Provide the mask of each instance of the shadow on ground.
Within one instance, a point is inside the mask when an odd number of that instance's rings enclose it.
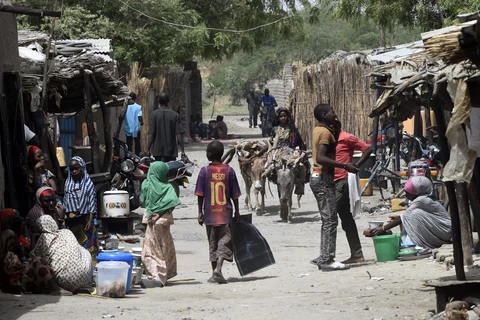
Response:
[[[60,295],[35,295],[31,294],[17,295],[10,294],[0,293],[0,309],[1,319],[18,319],[22,316],[28,313],[35,312],[35,309],[43,306],[49,304],[54,304],[58,303],[61,297]]]
[[[254,276],[250,277],[243,277],[239,278],[233,277],[228,278],[227,281],[231,283],[240,282],[247,282],[254,281],[265,280],[270,279],[277,278],[277,276],[269,276],[257,277]]]

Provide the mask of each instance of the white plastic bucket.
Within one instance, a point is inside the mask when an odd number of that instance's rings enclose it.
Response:
[[[97,295],[109,297],[113,297],[117,298],[124,297],[126,293],[128,275],[130,267],[128,263],[121,261],[103,261],[98,263],[96,267],[98,271],[96,279],[97,289]]]
[[[103,217],[108,218],[115,218],[128,217],[130,213],[129,195],[127,191],[121,190],[115,191],[105,191],[103,195],[103,208],[104,213]]]

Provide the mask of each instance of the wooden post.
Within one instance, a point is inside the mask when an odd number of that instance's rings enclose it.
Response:
[[[94,167],[94,173],[100,173],[101,169],[100,164],[100,155],[99,142],[97,134],[94,126],[93,113],[91,102],[90,81],[89,83],[87,72],[85,69],[81,69],[80,72],[82,76],[83,81],[84,103],[86,114],[86,120],[91,150],[93,167]]]
[[[455,184],[457,196],[459,215],[461,233],[461,237],[463,252],[463,260],[465,265],[469,266],[473,264],[472,249],[473,245],[472,240],[472,234],[470,218],[470,209],[467,192],[467,184],[463,182],[459,182]]]
[[[432,126],[430,114],[430,109],[431,108],[427,107],[425,109],[425,122],[426,128],[429,128]],[[427,129],[426,132],[426,137],[428,141],[428,143],[433,143],[433,135],[431,130],[429,129]]]
[[[399,124],[397,123],[394,124],[395,136],[395,166],[394,170],[398,171],[396,172],[400,171],[400,162],[401,164],[400,155],[400,150],[399,152],[400,145],[400,141]]]
[[[116,126],[114,134],[114,138],[118,139],[126,113],[128,105],[128,101],[129,97],[124,98],[124,105],[123,103],[122,109],[117,119]],[[120,147],[117,142],[114,145],[114,152],[113,150],[114,155],[118,156],[120,152]]]
[[[463,252],[462,247],[460,221],[457,201],[454,183],[450,181],[445,182],[450,204],[450,211],[452,223],[452,232],[454,255],[455,272],[456,274],[457,280],[466,280],[466,277],[464,269]],[[439,138],[441,160],[444,165],[449,161],[450,155],[448,143],[446,136],[446,123],[443,109],[440,104],[441,102],[437,95],[433,95],[431,103],[432,109],[434,110],[438,131],[438,140]]]
[[[90,76],[91,82],[93,86],[94,91],[98,99],[100,107],[101,107],[104,133],[105,147],[106,151],[104,156],[103,163],[101,168],[102,172],[107,172],[109,168],[110,163],[112,156],[112,144],[111,129],[111,125],[109,121],[109,111],[106,105],[100,88],[93,73],[91,73]]]

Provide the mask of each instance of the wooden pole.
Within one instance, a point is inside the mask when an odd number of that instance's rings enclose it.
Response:
[[[87,73],[85,69],[81,69],[80,72],[82,76],[83,81],[84,103],[86,114],[86,121],[87,125],[90,144],[91,149],[92,161],[94,169],[94,173],[101,173],[100,160],[100,154],[98,136],[95,129],[93,117],[93,112],[91,102],[90,82],[89,82]]]
[[[0,3],[0,12],[6,12],[16,14],[22,14],[26,15],[39,16],[41,17],[46,16],[57,17],[61,17],[61,12],[59,11],[44,10],[40,9],[35,9],[23,7],[17,7],[6,5],[4,5]]]
[[[51,24],[50,27],[50,34],[48,40],[46,52],[45,56],[44,69],[43,75],[42,90],[42,94],[41,99],[40,108],[46,110],[45,106],[46,102],[47,96],[48,75],[50,66],[49,62],[50,58],[50,54],[51,44],[53,36],[55,24],[55,18],[52,18]],[[57,0],[55,0],[54,3],[54,9],[58,8],[57,7]]]
[[[105,148],[105,153],[102,166],[101,168],[102,172],[107,172],[109,168],[111,157],[112,159],[112,146],[111,129],[111,125],[109,121],[109,111],[106,105],[100,88],[93,73],[90,74],[90,79],[93,86],[94,91],[98,98],[102,113],[103,127],[104,132]]]
[[[454,183],[451,181],[445,181],[446,187],[450,204],[450,211],[452,223],[452,232],[454,256],[455,271],[457,279],[462,281],[466,279],[464,268],[463,254],[461,236],[460,220],[459,216],[458,205],[456,196]],[[443,111],[443,109],[440,104],[441,102],[437,95],[433,95],[431,103],[432,109],[434,110],[438,133],[438,138],[440,146],[440,152],[442,164],[444,165],[448,162],[450,157],[448,141],[446,137],[446,123]]]
[[[124,103],[121,111],[117,118],[116,127],[114,133],[114,138],[118,139],[119,137],[123,122],[126,115],[126,113],[128,106],[128,100],[129,96],[124,99]],[[120,152],[120,147],[118,144],[114,144],[114,155],[118,156]]]
[[[457,196],[459,215],[461,233],[461,237],[463,252],[463,260],[465,265],[469,266],[473,264],[472,249],[473,245],[472,240],[472,234],[470,216],[470,208],[468,198],[467,189],[467,185],[463,182],[458,182],[460,183],[455,183],[455,187]]]

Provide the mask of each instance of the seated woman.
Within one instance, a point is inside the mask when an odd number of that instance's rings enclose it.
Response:
[[[36,222],[38,218],[44,215],[48,215],[52,217],[56,222],[59,228],[64,228],[64,209],[57,204],[56,196],[54,190],[50,187],[45,186],[37,190],[36,195],[36,203],[34,207],[30,210],[25,220],[24,233],[25,238],[30,242],[34,241],[33,236],[40,233]],[[35,245],[34,243],[31,244]]]
[[[72,292],[76,292],[81,289],[88,289],[92,283],[93,268],[92,267],[92,259],[89,251],[81,246],[72,232],[66,229],[59,230],[56,222],[51,216],[45,215],[37,219],[38,228],[42,233],[34,249],[31,253],[31,257],[36,257],[43,258],[53,270],[55,282],[59,287]]]
[[[221,115],[217,115],[216,121],[212,128],[210,136],[216,139],[226,139],[228,135],[228,128],[226,124],[223,120],[225,118]]]
[[[44,186],[48,186],[52,188],[56,193],[57,191],[55,176],[49,170],[45,168],[45,163],[42,150],[35,146],[28,146],[27,149],[28,175],[29,186],[32,190],[33,194],[40,188]]]
[[[49,293],[57,288],[54,283],[53,279],[54,273],[45,260],[39,257],[31,258],[23,262],[21,257],[16,254],[20,245],[14,232],[10,230],[6,230],[1,232],[0,241],[0,288],[2,292],[16,294],[28,292],[35,293]]]
[[[408,236],[415,244],[424,248],[434,249],[450,242],[452,235],[451,219],[449,214],[441,204],[429,197],[433,190],[432,182],[426,177],[419,176],[410,178],[405,185],[404,189],[407,197],[412,202],[408,208],[399,216],[394,217],[386,226],[368,230],[371,236],[386,234],[386,231],[396,226],[401,225]]]
[[[280,108],[277,113],[277,120],[278,126],[276,126],[272,129],[271,136],[269,141],[272,148],[276,148],[289,147],[293,149],[299,148],[301,150],[305,150],[305,145],[301,136],[298,130],[291,119],[291,114],[289,110],[285,108]],[[310,176],[310,165],[307,158],[304,164],[297,173],[295,181],[295,194],[299,195],[303,195],[305,182],[309,182],[306,178]]]

